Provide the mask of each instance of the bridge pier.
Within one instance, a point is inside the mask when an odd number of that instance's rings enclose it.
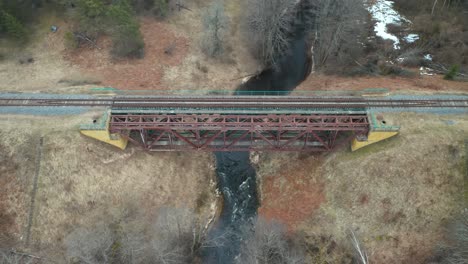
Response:
[[[365,147],[369,145],[374,144],[395,136],[399,133],[400,127],[390,124],[382,115],[371,112],[368,113],[370,123],[370,127],[369,132],[366,139],[364,140],[353,139],[351,146],[351,150],[354,151]]]
[[[125,149],[128,143],[128,139],[125,138],[118,134],[110,133],[109,128],[109,120],[110,112],[106,112],[102,117],[92,121],[94,122],[89,124],[84,124],[80,126],[80,133],[86,136],[117,147],[123,150]]]

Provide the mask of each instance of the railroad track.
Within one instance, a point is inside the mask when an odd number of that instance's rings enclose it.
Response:
[[[0,107],[36,107],[40,106],[51,107],[110,107],[114,109],[148,109],[167,108],[174,109],[181,108],[185,109],[189,108],[196,109],[204,108],[211,109],[215,108],[236,109],[283,109],[287,108],[296,109],[331,108],[376,108],[380,107],[389,108],[468,108],[468,99],[391,99],[352,97],[322,97],[266,96],[259,97],[251,96],[233,96],[191,97],[173,96],[171,97],[113,97],[84,99],[70,98],[66,99],[48,98],[0,98]]]

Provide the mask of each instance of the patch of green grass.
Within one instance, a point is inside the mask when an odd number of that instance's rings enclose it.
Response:
[[[444,78],[446,80],[454,80],[457,75],[459,72],[459,66],[457,65],[453,65],[445,75]]]

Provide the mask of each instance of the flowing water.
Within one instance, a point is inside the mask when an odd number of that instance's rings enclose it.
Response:
[[[210,233],[211,239],[223,237],[222,242],[215,247],[210,249],[204,253],[204,263],[233,263],[234,259],[238,252],[241,236],[244,227],[250,224],[257,214],[258,202],[256,179],[255,171],[250,162],[250,152],[215,152],[218,183],[218,189],[222,192],[224,200],[223,209],[217,224]]]
[[[228,238],[219,246],[204,252],[204,263],[233,263],[238,253],[243,231],[251,225],[252,221],[256,216],[259,203],[257,195],[256,173],[250,161],[250,152],[245,152],[215,152],[218,183],[218,187],[224,198],[224,206],[219,220],[215,228],[208,235],[215,238],[227,233]],[[311,68],[311,60],[308,52],[309,48],[306,36],[304,17],[298,11],[298,19],[295,32],[291,37],[290,51],[280,60],[277,69],[267,69],[240,86],[234,94],[240,94],[244,91],[284,92],[286,94],[291,91],[310,75]]]

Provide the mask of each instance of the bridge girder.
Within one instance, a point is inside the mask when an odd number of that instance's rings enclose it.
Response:
[[[119,134],[149,151],[168,151],[191,150],[226,151],[330,151],[340,142],[346,142],[356,137],[361,138],[366,136],[369,130],[369,121],[367,115],[362,114],[329,115],[323,114],[301,115],[270,114],[260,115],[183,114],[131,114],[123,115],[111,114],[109,128],[111,132]]]

